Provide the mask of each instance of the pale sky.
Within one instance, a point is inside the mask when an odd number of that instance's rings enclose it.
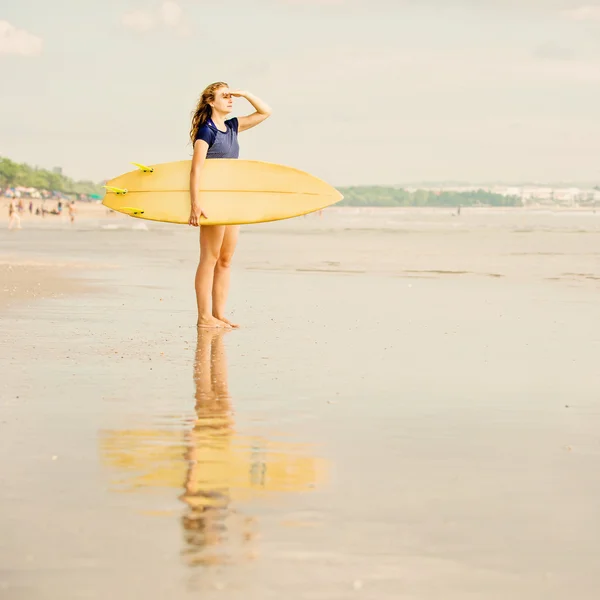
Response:
[[[223,79],[233,87],[249,90],[273,106],[273,116],[261,126],[240,135],[241,158],[271,161],[304,169],[336,185],[391,184],[422,180],[505,181],[600,181],[600,0],[230,0],[224,3],[205,0],[0,0],[0,155],[48,168],[59,166],[73,178],[108,179],[131,169],[130,162],[155,163],[191,158],[188,135],[191,112],[202,89],[210,82]],[[237,99],[234,115],[253,112],[244,99]]]

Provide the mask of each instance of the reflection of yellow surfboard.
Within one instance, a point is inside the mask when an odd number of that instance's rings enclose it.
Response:
[[[208,218],[201,220],[201,224],[237,224],[273,221],[298,216],[319,210],[340,201],[343,196],[334,188],[325,182],[305,172],[289,167],[266,162],[231,159],[210,159],[202,168],[200,195],[202,207]],[[102,203],[111,209],[136,217],[151,220],[187,224],[190,213],[189,185],[191,161],[187,160],[146,166],[136,163],[137,169],[108,181],[105,187],[107,192]]]
[[[224,434],[218,430],[212,431],[204,422],[200,431],[192,431],[188,440],[181,440],[181,433],[162,430],[128,430],[103,432],[101,446],[104,461],[114,469],[114,482],[122,492],[149,491],[161,488],[180,488],[186,483],[207,492],[226,488],[233,500],[242,500],[273,493],[305,492],[314,488],[326,478],[327,468],[324,460],[311,456],[309,445],[269,441],[261,437]]]

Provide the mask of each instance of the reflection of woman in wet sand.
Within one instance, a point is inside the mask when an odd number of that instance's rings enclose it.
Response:
[[[216,552],[208,552],[208,548],[222,546],[226,541],[226,520],[231,516],[228,474],[231,439],[233,434],[233,424],[231,400],[228,392],[226,360],[223,338],[227,330],[221,329],[199,329],[194,368],[196,422],[188,437],[186,458],[188,465],[183,494],[180,498],[188,507],[182,521],[188,546],[186,550],[191,564],[210,564],[224,562],[227,557]]]

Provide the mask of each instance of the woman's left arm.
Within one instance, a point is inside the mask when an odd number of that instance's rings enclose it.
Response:
[[[234,90],[230,92],[233,97],[245,97],[257,111],[247,116],[238,117],[238,132],[240,132],[251,128],[266,120],[271,114],[271,108],[266,103],[247,91]]]

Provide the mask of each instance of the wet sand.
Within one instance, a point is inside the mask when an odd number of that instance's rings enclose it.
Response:
[[[17,305],[30,307],[34,310],[33,302],[42,298],[58,298],[70,293],[80,293],[86,289],[84,282],[75,280],[64,274],[70,269],[52,264],[38,264],[24,263],[14,258],[0,258],[0,311],[12,305]]]
[[[12,600],[126,597],[345,599],[593,599],[600,582],[595,567],[600,557],[598,429],[600,425],[600,214],[464,210],[460,219],[443,210],[339,210],[301,219],[244,228],[234,262],[231,313],[245,328],[224,334],[196,334],[192,283],[197,253],[197,230],[102,215],[68,223],[39,221],[17,232],[0,230],[3,285],[9,264],[27,274],[26,289],[33,289],[38,262],[55,265],[59,296],[19,296],[0,309],[0,386],[0,595]]]

